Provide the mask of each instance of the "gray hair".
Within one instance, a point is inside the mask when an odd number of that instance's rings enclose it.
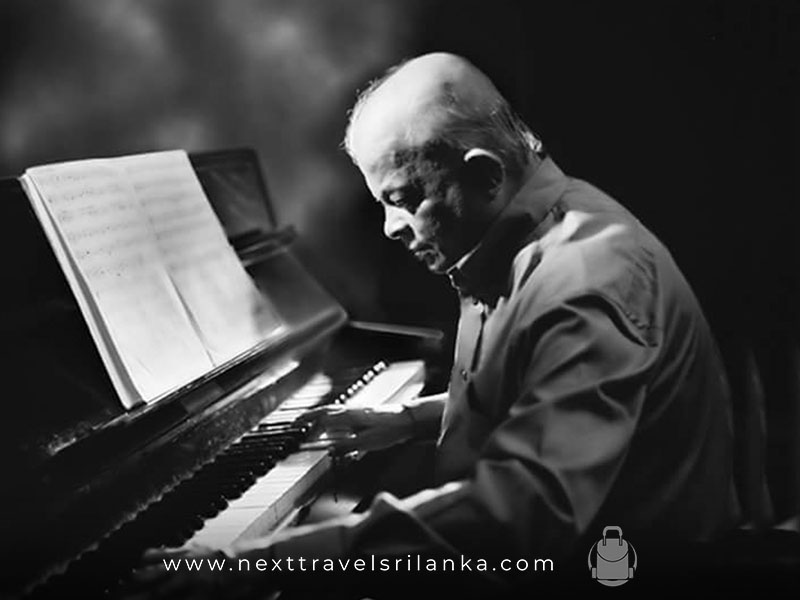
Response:
[[[501,159],[506,170],[512,173],[522,173],[533,155],[542,151],[542,143],[528,126],[501,95],[497,94],[488,107],[460,99],[452,86],[445,86],[445,93],[439,109],[446,113],[445,125],[439,133],[437,141],[464,152],[477,147],[490,151]],[[352,147],[352,134],[355,122],[374,93],[409,61],[403,61],[388,69],[385,73],[370,82],[364,90],[359,92],[354,106],[349,112],[348,124],[342,146],[354,162],[356,162]]]

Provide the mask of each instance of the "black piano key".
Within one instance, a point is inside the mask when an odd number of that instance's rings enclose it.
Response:
[[[290,430],[293,428],[299,428],[299,426],[295,426],[290,423],[278,422],[272,422],[268,423],[259,423],[256,427],[256,431],[267,431]]]

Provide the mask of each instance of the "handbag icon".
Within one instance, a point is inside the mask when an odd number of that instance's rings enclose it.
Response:
[[[623,538],[622,528],[615,526],[608,526],[603,529],[603,538],[594,544],[590,551],[588,560],[592,578],[605,585],[616,586],[621,585],[633,578],[637,565],[637,556],[633,546]]]

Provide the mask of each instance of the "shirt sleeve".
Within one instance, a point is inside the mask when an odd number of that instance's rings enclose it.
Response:
[[[586,529],[606,497],[626,457],[645,396],[647,375],[656,355],[656,348],[645,340],[615,304],[599,296],[583,296],[553,308],[534,320],[522,337],[529,348],[523,350],[522,390],[511,406],[506,419],[495,429],[485,444],[472,476],[401,499],[381,493],[366,513],[295,530],[271,541],[277,556],[299,555],[328,557],[346,555],[399,556],[438,553],[479,557],[555,557],[566,551]]]
[[[443,393],[421,398],[405,403],[403,407],[406,412],[409,416],[412,422],[413,439],[435,439],[439,432],[443,410],[447,397],[447,392]]]

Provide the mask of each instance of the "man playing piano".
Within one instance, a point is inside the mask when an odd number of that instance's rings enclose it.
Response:
[[[692,291],[662,244],[622,206],[588,183],[565,176],[483,73],[460,57],[439,53],[419,57],[395,68],[361,95],[351,116],[345,145],[385,215],[384,234],[402,243],[433,272],[449,276],[461,298],[461,316],[451,381],[447,395],[419,399],[405,406],[370,410],[340,407],[319,410],[311,416],[321,426],[354,431],[338,450],[381,448],[416,438],[436,438],[437,486],[402,499],[380,493],[368,511],[301,527],[238,547],[221,549],[228,557],[299,558],[454,556],[492,561],[547,558],[557,561],[574,554],[584,558],[606,525],[619,526],[633,544],[709,539],[735,524],[738,511],[732,482],[731,431],[726,378],[712,336]],[[250,574],[225,574],[226,584],[235,586]]]

